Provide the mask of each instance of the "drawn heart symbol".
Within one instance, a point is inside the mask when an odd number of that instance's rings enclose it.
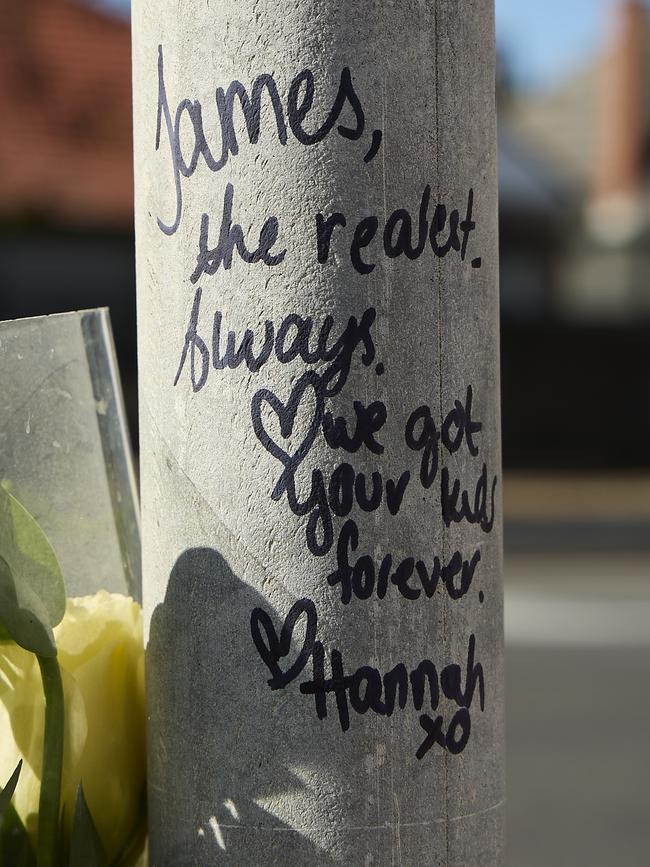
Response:
[[[269,389],[262,389],[254,394],[251,405],[251,413],[254,432],[258,439],[269,453],[284,465],[284,470],[277,482],[271,496],[273,500],[279,500],[286,489],[287,484],[310,451],[322,423],[324,412],[324,401],[321,377],[315,371],[307,371],[299,379],[294,386],[286,405]],[[296,451],[290,453],[281,448],[269,434],[264,426],[262,415],[263,406],[268,404],[277,416],[280,424],[280,433],[286,440],[292,435],[302,402],[303,396],[312,388],[316,399],[310,426]]]
[[[298,601],[293,605],[284,622],[279,637],[269,614],[263,608],[256,608],[252,611],[250,625],[252,638],[260,656],[273,676],[267,681],[272,690],[277,690],[285,687],[301,673],[308,661],[313,649],[317,631],[317,613],[315,605],[311,600],[305,598]],[[307,617],[303,644],[295,662],[284,672],[278,663],[290,653],[295,625],[304,613]]]

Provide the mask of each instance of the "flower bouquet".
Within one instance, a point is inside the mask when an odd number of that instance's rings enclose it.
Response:
[[[144,660],[141,613],[138,604],[128,597],[102,591],[91,597],[66,599],[64,579],[53,548],[35,520],[4,485],[0,489],[0,787],[0,867],[134,867],[145,862],[146,815],[145,796]]]

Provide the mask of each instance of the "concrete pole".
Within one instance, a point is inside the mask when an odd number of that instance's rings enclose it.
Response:
[[[209,2],[137,0],[134,9],[136,211],[141,398],[144,595],[148,624],[149,750],[151,863],[157,867],[232,865],[499,865],[503,863],[503,696],[498,325],[493,0],[395,0],[386,3],[322,0]]]

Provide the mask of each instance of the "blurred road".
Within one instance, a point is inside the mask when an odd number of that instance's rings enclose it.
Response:
[[[644,867],[650,863],[650,658],[648,649],[508,648],[508,735],[509,867]]]
[[[506,604],[509,867],[645,867],[650,864],[650,523],[628,521],[614,522],[597,519],[591,523],[506,522]]]

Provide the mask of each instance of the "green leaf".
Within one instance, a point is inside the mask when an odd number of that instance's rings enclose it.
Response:
[[[69,867],[107,867],[107,860],[96,828],[85,799],[82,786],[80,783],[77,794],[70,844],[70,852]]]
[[[65,611],[65,588],[62,573],[52,546],[34,518],[29,514],[13,495],[0,484],[0,624],[16,643],[30,651],[50,658],[57,654],[52,630],[61,620]]]
[[[30,837],[14,807],[10,804],[6,811],[3,819],[0,823],[0,867],[36,867],[36,859]]]
[[[20,760],[10,779],[4,788],[0,792],[0,819],[1,821],[6,810],[10,803],[16,788],[19,778],[22,766],[22,760]]]

